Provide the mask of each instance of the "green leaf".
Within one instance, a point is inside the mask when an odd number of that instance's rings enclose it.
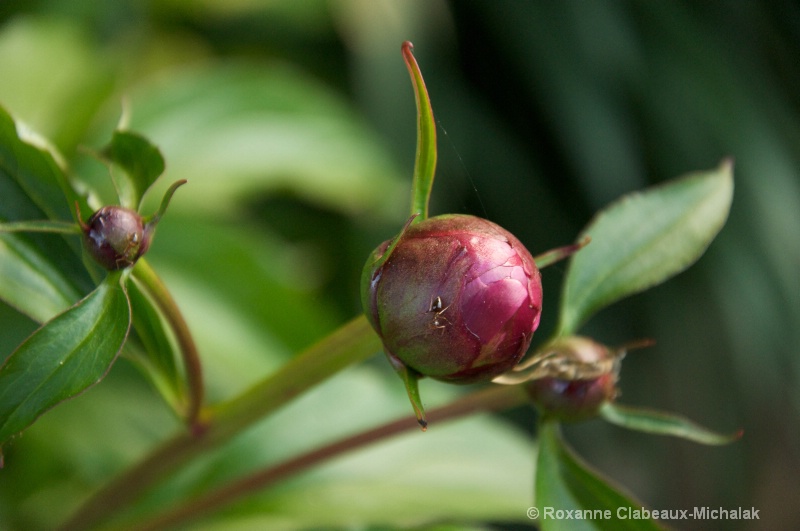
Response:
[[[83,264],[80,240],[71,235],[7,233],[0,230],[0,299],[37,321],[43,322],[72,305],[82,294],[90,291],[93,285]],[[50,224],[66,226],[69,220],[73,220],[72,206],[78,197],[68,184],[65,176],[49,152],[26,141],[9,114],[0,107],[0,214],[0,224],[13,228],[36,228],[30,224]]]
[[[127,337],[131,319],[130,305],[122,282],[122,272],[109,275],[93,292],[66,311],[45,324],[17,348],[5,361],[0,370],[0,445],[33,423],[40,415],[60,402],[78,394],[103,378],[121,349]]]
[[[630,194],[603,210],[578,237],[579,242],[588,235],[592,242],[572,258],[563,291],[559,330],[559,335],[573,334],[592,315],[604,307],[625,297],[642,291],[664,281],[687,268],[699,258],[725,223],[731,204],[733,192],[732,163],[726,160],[715,170],[691,174],[640,193]]]
[[[535,484],[535,508],[538,512],[538,520],[543,531],[562,530],[570,531],[603,529],[614,530],[646,530],[661,529],[657,522],[648,518],[634,518],[644,508],[642,504],[610,484],[578,457],[561,438],[559,423],[552,421],[541,421],[539,427],[539,443]],[[576,511],[588,511],[592,513],[579,513],[590,517],[583,519],[567,519],[563,515],[569,512],[574,516]],[[563,511],[561,519],[556,511]]]
[[[0,106],[0,170],[3,202],[0,206],[0,219],[9,220],[33,219],[72,220],[71,201],[77,198],[51,154],[24,140],[25,130],[20,133],[13,118]],[[16,198],[6,196],[6,192],[25,198],[21,202],[9,201]]]
[[[739,431],[729,434],[723,434],[712,431],[676,414],[620,405],[615,403],[607,402],[600,409],[601,416],[606,420],[621,427],[653,434],[664,435],[669,435],[708,445],[721,445],[730,443],[739,439],[743,432]]]
[[[414,90],[417,113],[417,144],[412,189],[412,196],[411,215],[420,214],[419,221],[428,218],[428,206],[434,180],[437,160],[436,133],[435,123],[432,108],[426,86],[417,62],[412,52],[414,46],[408,41],[402,45],[402,53],[411,77]]]
[[[133,329],[125,350],[132,360],[137,363],[164,398],[174,410],[179,411],[185,402],[186,386],[177,363],[179,355],[166,325],[158,309],[134,276],[133,281],[128,283],[127,287],[132,309]],[[133,346],[138,344],[139,348]]]
[[[110,143],[102,150],[101,155],[109,162],[119,167],[121,172],[112,172],[119,195],[121,205],[134,210],[138,210],[145,193],[163,172],[165,168],[165,162],[160,150],[142,136],[131,132],[118,130],[114,132]]]
[[[14,234],[0,234],[0,298],[17,310],[39,323],[43,323],[72,305],[81,296],[76,289],[42,250],[20,235]]]

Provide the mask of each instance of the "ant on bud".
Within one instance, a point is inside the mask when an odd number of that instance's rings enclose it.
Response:
[[[431,324],[431,328],[443,330],[447,327],[445,323],[450,324],[450,322],[443,314],[451,305],[444,307],[440,296],[437,296],[431,299],[430,307],[427,313],[434,312],[434,318]]]

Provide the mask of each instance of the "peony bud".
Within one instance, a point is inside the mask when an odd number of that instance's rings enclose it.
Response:
[[[107,206],[101,208],[92,215],[86,223],[81,225],[83,232],[85,246],[89,253],[100,265],[109,270],[123,269],[131,266],[148,250],[152,231],[144,225],[142,217],[134,211],[120,206]]]
[[[157,211],[151,216],[143,218],[136,211],[120,206],[106,206],[98,209],[85,224],[80,217],[80,211],[76,205],[78,221],[83,235],[84,245],[91,256],[103,267],[108,270],[118,270],[133,266],[149,249],[156,226],[165,212],[176,190],[188,181],[180,180],[172,184],[167,190]]]
[[[533,367],[535,374],[531,372],[531,379],[524,384],[526,391],[538,408],[545,414],[567,421],[580,421],[595,416],[603,403],[614,400],[618,393],[616,387],[620,365],[624,350],[612,350],[588,338],[574,336],[558,340],[551,344],[544,354],[536,357]]]
[[[421,375],[455,383],[469,383],[488,380],[512,368],[526,352],[539,322],[542,302],[542,289],[539,272],[531,255],[513,235],[494,223],[469,215],[442,215],[412,224],[394,240],[385,242],[375,250],[365,266],[362,276],[362,303],[369,321],[380,336],[387,354],[396,368],[403,366]]]

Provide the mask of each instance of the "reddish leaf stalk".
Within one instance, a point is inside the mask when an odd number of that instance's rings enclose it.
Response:
[[[309,469],[316,465],[360,448],[418,428],[417,419],[413,414],[355,435],[347,437],[231,482],[224,486],[193,499],[146,522],[134,524],[131,528],[140,531],[153,531],[161,529],[170,529],[179,524],[184,524],[193,519],[221,508],[287,478]],[[431,410],[427,413],[431,420],[440,422],[459,418],[473,413],[500,411],[526,403],[527,398],[519,387],[494,386],[464,396],[449,404]]]

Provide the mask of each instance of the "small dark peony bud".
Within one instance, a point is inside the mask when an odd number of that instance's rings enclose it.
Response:
[[[542,290],[539,272],[530,253],[513,235],[494,223],[469,215],[442,215],[412,224],[394,240],[386,241],[374,251],[364,268],[361,289],[363,307],[370,322],[381,338],[387,354],[395,367],[407,367],[418,374],[453,383],[469,383],[489,380],[513,367],[525,354],[541,318]]]
[[[149,248],[152,230],[144,224],[141,216],[133,210],[118,206],[106,206],[95,212],[82,227],[84,244],[90,255],[103,267],[108,270],[115,270],[122,269],[132,266]]]
[[[557,340],[537,362],[536,371],[539,375],[524,384],[525,390],[542,413],[566,421],[576,421],[588,419],[596,415],[599,409],[605,402],[614,400],[618,393],[616,387],[623,350],[612,350],[588,338],[576,336]]]
[[[84,244],[90,255],[103,267],[108,270],[118,270],[133,266],[149,249],[156,226],[164,214],[176,190],[188,181],[180,180],[172,184],[167,190],[157,211],[151,216],[143,218],[136,211],[120,206],[106,206],[98,209],[85,224],[80,217],[80,211],[76,205],[78,221],[82,231]]]

